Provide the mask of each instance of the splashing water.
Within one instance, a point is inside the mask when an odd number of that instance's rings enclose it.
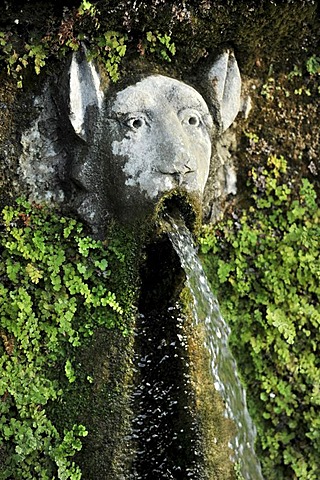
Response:
[[[137,414],[133,420],[131,438],[136,444],[137,448],[132,470],[127,480],[198,480],[203,479],[201,446],[198,436],[197,418],[190,411],[189,406],[192,402],[193,396],[190,386],[191,381],[187,366],[187,339],[183,330],[184,319],[179,317],[179,309],[170,306],[164,314],[145,317],[140,314],[139,323],[139,331],[137,338],[139,345],[135,363],[139,369],[139,380],[134,395],[135,404]]]
[[[191,234],[183,222],[178,223],[170,218],[171,227],[168,233],[170,239],[179,257],[187,278],[187,283],[194,300],[193,315],[195,323],[205,325],[206,333],[206,346],[210,354],[211,368],[215,388],[223,397],[226,407],[226,416],[232,419],[237,427],[237,433],[230,445],[234,453],[234,460],[240,463],[242,476],[247,480],[263,480],[260,464],[254,450],[254,446],[256,434],[254,426],[246,406],[246,395],[238,376],[236,362],[228,346],[228,339],[230,330],[220,313],[218,303],[211,290],[195,249]]]

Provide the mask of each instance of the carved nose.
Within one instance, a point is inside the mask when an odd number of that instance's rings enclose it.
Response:
[[[196,159],[191,155],[192,147],[191,142],[183,130],[178,119],[171,117],[166,126],[167,127],[163,133],[163,138],[161,144],[161,151],[162,162],[161,171],[164,173],[168,173],[178,177],[184,176],[192,172],[196,171],[197,165]]]
[[[175,172],[171,174],[177,186],[182,186],[186,178],[186,173],[179,172]]]
[[[196,170],[196,166],[192,160],[189,154],[182,151],[177,153],[174,158],[172,168],[173,166],[173,173],[176,173],[181,175],[185,175],[189,173],[193,172]]]
[[[196,163],[187,152],[183,148],[179,151],[171,151],[169,160],[165,159],[165,160],[159,170],[161,173],[173,175],[175,179],[179,180],[178,184],[181,184],[185,176],[191,173],[196,171]]]

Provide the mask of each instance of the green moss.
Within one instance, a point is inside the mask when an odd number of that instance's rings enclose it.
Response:
[[[220,480],[234,480],[236,476],[233,462],[230,459],[231,451],[228,445],[235,432],[235,426],[231,420],[225,418],[225,407],[224,402],[220,395],[214,388],[212,376],[210,370],[210,360],[208,351],[204,348],[205,342],[205,333],[203,327],[192,325],[191,317],[189,310],[193,300],[188,289],[183,289],[181,296],[184,311],[187,313],[189,319],[184,323],[184,332],[188,340],[188,364],[191,366],[189,371],[195,403],[193,407],[195,416],[197,417],[199,425],[201,442],[201,449],[204,459],[204,466],[205,478]]]
[[[89,435],[84,439],[82,448],[75,458],[76,463],[80,466],[83,478],[90,479],[93,471],[95,479],[111,480],[128,470],[131,461],[127,438],[130,432],[132,413],[130,409],[130,395],[132,391],[133,375],[132,371],[133,345],[133,335],[129,334],[125,336],[116,330],[108,330],[101,327],[96,329],[92,337],[87,340],[75,354],[73,363],[77,381],[71,384],[62,378],[63,392],[58,402],[52,402],[48,407],[48,414],[50,418],[54,419],[60,430],[69,429],[73,423],[83,423],[86,427]]]
[[[3,84],[0,89],[0,144],[2,148],[10,151],[10,137],[13,133],[15,125],[14,124],[14,115],[13,111],[17,93],[17,88],[15,84],[8,79],[3,79]],[[7,157],[11,155],[4,155],[0,151],[0,156],[2,167],[0,181],[0,208],[3,207],[9,203],[11,194],[10,192],[14,192],[14,188],[13,183],[16,178],[17,162],[13,160],[14,166],[10,164]]]
[[[165,222],[164,222],[166,215],[172,216],[174,218],[178,218],[182,217],[186,225],[195,236],[199,233],[201,227],[202,215],[202,208],[200,195],[194,194],[190,194],[189,192],[179,189],[178,191],[174,190],[164,194],[154,209],[154,213],[152,222],[158,225],[158,235],[163,228],[165,232],[166,230]]]
[[[251,95],[253,107],[247,120],[239,119],[238,124],[238,132],[239,146],[237,150],[238,165],[238,189],[240,193],[235,202],[243,204],[250,203],[250,191],[246,185],[248,176],[253,167],[263,170],[267,164],[270,155],[283,156],[288,159],[288,166],[286,176],[288,182],[298,177],[308,178],[314,185],[316,191],[320,193],[319,184],[316,180],[319,170],[319,157],[320,139],[317,128],[318,121],[319,77],[317,73],[310,74],[307,68],[308,60],[314,57],[311,49],[306,56],[307,60],[297,62],[291,66],[291,70],[288,74],[275,72],[271,66],[268,73],[260,79],[247,82],[245,94]]]

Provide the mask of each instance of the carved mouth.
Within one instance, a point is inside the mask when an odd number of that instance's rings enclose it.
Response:
[[[163,196],[158,205],[157,210],[160,217],[164,219],[169,216],[175,220],[184,222],[188,229],[192,232],[196,231],[201,221],[201,211],[200,202],[198,198],[185,192],[171,192],[167,195]]]

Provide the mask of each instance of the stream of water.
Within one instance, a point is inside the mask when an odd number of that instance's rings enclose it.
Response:
[[[240,463],[242,476],[247,480],[263,480],[260,464],[254,450],[254,446],[256,434],[254,426],[246,406],[246,394],[238,376],[236,363],[228,346],[228,339],[230,330],[220,312],[217,300],[214,296],[209,285],[199,259],[190,233],[183,223],[170,220],[171,226],[168,233],[173,246],[178,254],[187,278],[187,283],[194,300],[193,315],[195,323],[205,325],[206,333],[206,346],[210,354],[211,369],[215,388],[223,397],[226,407],[226,416],[232,419],[236,424],[237,432],[231,443],[235,461]]]

